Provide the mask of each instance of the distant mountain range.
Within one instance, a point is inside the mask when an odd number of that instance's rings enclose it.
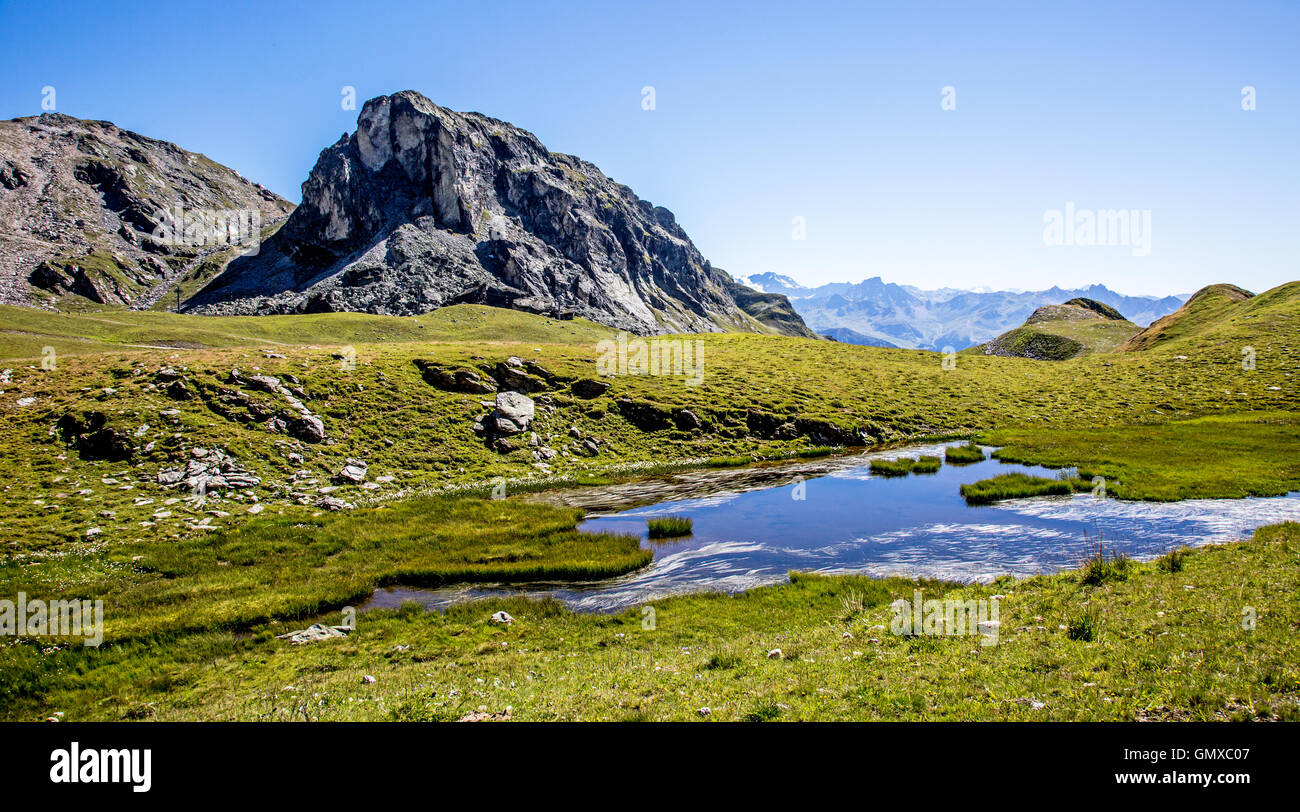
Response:
[[[784,294],[809,327],[816,332],[846,343],[941,351],[945,346],[960,350],[985,342],[1023,324],[1036,309],[1078,298],[1086,298],[1110,306],[1136,325],[1144,326],[1178,309],[1188,296],[1125,296],[1098,284],[1074,290],[1057,287],[1039,291],[976,291],[948,288],[932,290],[886,282],[876,276],[857,283],[830,283],[815,287],[804,287],[789,277],[769,272],[738,278],[741,283],[762,292]]]

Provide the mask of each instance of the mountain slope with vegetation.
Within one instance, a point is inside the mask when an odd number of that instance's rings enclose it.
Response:
[[[1254,297],[1251,292],[1230,284],[1216,284],[1200,289],[1176,311],[1156,321],[1123,344],[1120,349],[1125,351],[1150,349],[1181,340],[1191,339],[1221,326],[1237,312],[1237,305]]]
[[[1024,325],[984,344],[968,349],[967,353],[1059,361],[1082,355],[1113,350],[1135,335],[1140,329],[1112,307],[1088,298],[1074,298],[1060,305],[1046,305],[1034,311]]]
[[[52,306],[72,296],[98,303],[148,307],[160,299],[170,283],[195,271],[206,259],[230,253],[225,245],[161,242],[152,238],[156,229],[169,223],[168,211],[256,211],[258,230],[275,228],[294,208],[288,201],[204,156],[118,127],[109,122],[84,120],[58,113],[0,121],[0,220],[6,227],[0,234],[0,303]]]
[[[546,577],[585,578],[630,571],[646,560],[629,537],[576,535],[573,509],[538,505],[519,497],[683,467],[721,466],[941,436],[975,436],[1006,445],[1005,454],[1116,479],[1115,491],[1140,498],[1278,493],[1300,477],[1294,465],[1299,282],[1236,303],[1193,335],[1142,351],[1085,355],[1047,365],[1022,358],[942,354],[734,332],[678,336],[698,343],[699,385],[688,385],[688,375],[600,375],[601,340],[615,338],[615,329],[584,321],[467,304],[407,318],[331,312],[301,316],[203,317],[101,308],[46,315],[26,308],[0,308],[0,330],[21,343],[0,366],[0,583],[33,597],[103,596],[107,642],[99,649],[20,639],[0,649],[0,716],[42,719],[56,710],[70,718],[290,718],[304,684],[324,697],[360,683],[360,672],[377,675],[370,703],[318,704],[315,718],[460,718],[486,705],[513,718],[608,718],[622,702],[628,718],[1288,718],[1296,712],[1295,669],[1276,630],[1294,622],[1277,577],[1254,581],[1257,606],[1271,607],[1246,667],[1228,682],[1177,665],[1189,646],[1224,652],[1237,625],[1194,613],[1180,630],[1194,639],[1155,637],[1155,607],[1190,584],[1207,607],[1237,599],[1237,588],[1260,564],[1283,573],[1297,570],[1294,529],[1269,530],[1256,541],[1188,555],[1173,579],[1157,565],[1136,565],[1124,582],[1089,586],[1073,574],[972,587],[926,582],[935,594],[983,596],[995,590],[1011,599],[1004,617],[1009,640],[971,661],[969,641],[918,641],[868,630],[915,581],[797,576],[792,583],[739,597],[689,596],[656,602],[661,636],[635,636],[636,612],[600,617],[571,613],[554,602],[496,601],[438,615],[408,610],[370,615],[349,638],[297,648],[276,636],[336,615],[380,586]],[[461,673],[520,685],[581,653],[583,681],[604,684],[614,662],[624,663],[617,686],[577,693],[546,676],[528,691],[484,689],[481,696],[462,694]],[[868,653],[875,673],[967,673],[998,695],[968,691],[964,681],[930,697],[902,677],[876,690],[850,664]],[[1091,629],[1093,646],[1052,630],[1058,624]],[[1097,676],[1105,657],[1148,664]],[[1059,664],[1060,680],[1026,665],[1047,658]],[[663,671],[626,669],[626,656],[658,663]],[[506,609],[521,625],[491,624],[490,612]],[[1238,340],[1248,337],[1258,356],[1248,369]],[[534,408],[527,414],[503,390],[520,393]],[[523,432],[501,435],[496,426],[525,421]],[[1076,673],[1098,683],[1100,694],[1080,688]],[[688,687],[673,674],[708,674]]]

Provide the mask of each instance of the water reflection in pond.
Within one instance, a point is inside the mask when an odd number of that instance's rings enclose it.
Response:
[[[1052,477],[1056,472],[1032,466],[1006,465],[992,460],[965,466],[944,465],[937,473],[888,478],[869,474],[870,459],[943,453],[941,444],[782,465],[684,474],[663,479],[544,495],[546,499],[593,510],[580,528],[637,534],[655,554],[650,567],[627,576],[588,584],[467,585],[437,589],[388,588],[379,590],[365,608],[393,607],[412,599],[434,609],[467,599],[506,594],[551,595],[583,611],[612,611],[677,592],[712,590],[732,592],[786,580],[790,570],[932,577],[966,581],[1054,572],[1077,565],[1101,536],[1110,547],[1139,558],[1150,558],[1181,546],[1241,539],[1261,525],[1300,518],[1300,492],[1281,497],[1149,503],[1094,498],[1091,494],[1013,500],[970,508],[959,495],[959,484],[1015,471]],[[646,539],[647,519],[670,515],[691,517],[694,534],[683,539],[652,542]]]

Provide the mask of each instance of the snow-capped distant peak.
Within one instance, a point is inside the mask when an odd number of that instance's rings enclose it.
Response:
[[[791,277],[770,272],[765,272],[753,275],[736,277],[736,281],[759,292],[770,293],[779,293],[803,287]]]

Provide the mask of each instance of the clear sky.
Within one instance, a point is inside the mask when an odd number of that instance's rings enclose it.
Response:
[[[1015,3],[589,2],[243,3],[22,2],[0,3],[0,118],[41,113],[42,87],[54,87],[58,112],[103,120],[201,152],[294,201],[319,151],[355,127],[356,112],[341,109],[341,87],[354,86],[359,100],[411,88],[452,109],[480,111],[532,131],[552,150],[580,155],[651,202],[671,209],[706,257],[735,274],[779,271],[807,284],[875,277],[925,287],[1072,287],[1098,281],[1125,293],[1185,293],[1224,280],[1258,291],[1300,276],[1300,2],[1033,2]],[[1150,210],[1150,253],[1123,246],[1045,245],[1044,216],[1072,202],[1077,210]],[[1242,110],[1242,87],[1255,87],[1256,110]],[[956,110],[942,110],[945,86],[955,89]],[[654,87],[655,110],[642,109],[645,86]],[[794,218],[804,218],[806,239],[794,239]]]

